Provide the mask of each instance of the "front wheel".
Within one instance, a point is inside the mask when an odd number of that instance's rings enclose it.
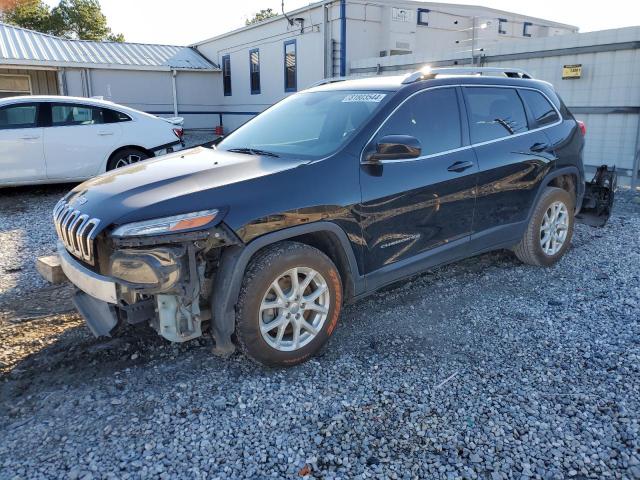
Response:
[[[107,171],[131,165],[150,158],[148,154],[140,150],[131,148],[127,148],[117,152],[113,154],[109,161],[107,165]]]
[[[549,187],[543,193],[536,206],[526,231],[521,241],[514,249],[516,256],[524,263],[537,266],[550,266],[558,262],[566,252],[570,245],[574,227],[574,217],[575,201],[571,194],[561,188]]]
[[[302,363],[314,355],[328,340],[336,327],[342,304],[342,286],[339,273],[332,261],[322,252],[310,246],[295,242],[281,242],[260,252],[247,268],[237,307],[236,322],[236,336],[240,349],[251,359],[269,366],[288,366]]]

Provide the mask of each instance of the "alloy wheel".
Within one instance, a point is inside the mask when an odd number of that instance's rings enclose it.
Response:
[[[133,154],[129,154],[124,157],[120,158],[115,164],[115,168],[119,168],[136,163],[142,160],[142,159],[140,155]]]
[[[296,267],[287,271],[274,280],[263,297],[258,315],[260,329],[263,339],[273,348],[280,351],[293,351],[298,350],[309,344],[320,332],[327,318],[331,301],[329,288],[326,281],[321,274],[312,268],[302,267]]]
[[[543,217],[540,229],[540,244],[544,253],[549,256],[557,254],[563,246],[566,240],[569,227],[569,214],[566,205],[560,201],[554,201],[548,208]]]

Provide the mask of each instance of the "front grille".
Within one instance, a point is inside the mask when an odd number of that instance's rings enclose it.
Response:
[[[94,244],[97,233],[97,228],[101,221],[96,218],[92,218],[69,205],[65,201],[60,201],[54,209],[53,216],[55,227],[59,238],[71,254],[91,265],[95,265],[95,248]]]

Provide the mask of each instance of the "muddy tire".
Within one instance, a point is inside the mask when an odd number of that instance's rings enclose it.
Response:
[[[543,193],[536,206],[526,231],[521,241],[513,250],[516,256],[524,263],[536,266],[552,266],[562,258],[570,246],[574,225],[575,199],[569,192],[559,188],[549,187]]]
[[[236,339],[240,350],[254,361],[269,366],[291,366],[304,362],[320,351],[335,330],[341,309],[343,292],[339,272],[331,260],[322,252],[310,246],[295,242],[282,242],[261,250],[250,263],[245,274],[236,310]]]

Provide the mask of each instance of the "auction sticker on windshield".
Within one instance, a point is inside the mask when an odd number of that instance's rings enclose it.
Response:
[[[378,93],[363,93],[361,94],[350,94],[346,96],[342,101],[343,103],[362,102],[378,103],[382,101],[386,96],[386,94]]]

